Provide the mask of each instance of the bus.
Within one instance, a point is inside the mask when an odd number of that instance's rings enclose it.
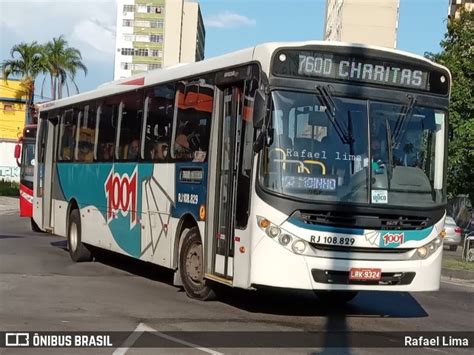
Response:
[[[24,127],[22,136],[19,139],[15,147],[15,157],[17,164],[20,168],[20,180],[19,191],[20,195],[19,199],[20,203],[19,208],[20,217],[29,217],[31,222],[31,227],[33,231],[40,232],[41,230],[32,218],[33,188],[35,151],[37,128],[36,124],[29,124]]]
[[[446,200],[447,123],[451,76],[446,68],[414,54],[383,48],[334,42],[269,43],[191,64],[157,70],[102,85],[95,90],[41,105],[37,144],[38,162],[35,166],[34,203],[33,217],[41,229],[67,238],[73,261],[90,261],[98,247],[174,270],[174,284],[182,286],[190,297],[205,300],[215,297],[215,286],[221,284],[244,289],[275,288],[315,291],[323,300],[348,302],[360,291],[430,291],[439,289]]]

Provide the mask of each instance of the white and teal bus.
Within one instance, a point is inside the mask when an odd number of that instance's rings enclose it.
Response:
[[[102,85],[95,90],[42,105],[37,140],[38,162],[35,166],[34,219],[41,229],[67,238],[73,261],[89,261],[98,247],[175,270],[175,284],[183,286],[189,296],[203,300],[212,297],[215,282],[246,289],[265,287],[312,290],[329,299],[347,301],[360,291],[427,291],[439,289],[446,196],[446,165],[447,117],[451,78],[448,70],[422,57],[394,50],[330,42],[268,43],[201,62],[154,71]]]

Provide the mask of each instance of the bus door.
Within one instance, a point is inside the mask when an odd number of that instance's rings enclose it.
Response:
[[[214,219],[212,225],[212,238],[209,240],[212,244],[211,273],[221,278],[229,280],[233,279],[234,236],[236,199],[237,175],[239,165],[240,135],[242,124],[241,116],[242,112],[242,87],[237,85],[223,89],[223,96],[220,113],[218,133],[219,139],[219,145],[215,151],[216,157],[216,173],[214,193]]]
[[[36,180],[34,186],[35,190],[34,209],[34,219],[41,229],[48,230],[52,230],[52,194],[53,172],[54,146],[56,142],[55,137],[56,125],[51,121],[47,119],[42,119],[39,126],[37,149],[37,169]]]

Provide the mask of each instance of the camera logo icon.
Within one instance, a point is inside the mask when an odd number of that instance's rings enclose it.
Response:
[[[8,347],[28,347],[29,345],[29,333],[7,333],[9,332],[5,333],[5,346]]]

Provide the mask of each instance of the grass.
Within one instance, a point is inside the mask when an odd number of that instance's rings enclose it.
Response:
[[[0,196],[19,196],[19,184],[15,182],[13,182],[7,181],[2,179],[1,181],[0,179]]]
[[[443,268],[459,270],[467,270],[474,271],[474,262],[466,262],[462,260],[458,259],[453,259],[443,258],[443,260],[442,264]]]

